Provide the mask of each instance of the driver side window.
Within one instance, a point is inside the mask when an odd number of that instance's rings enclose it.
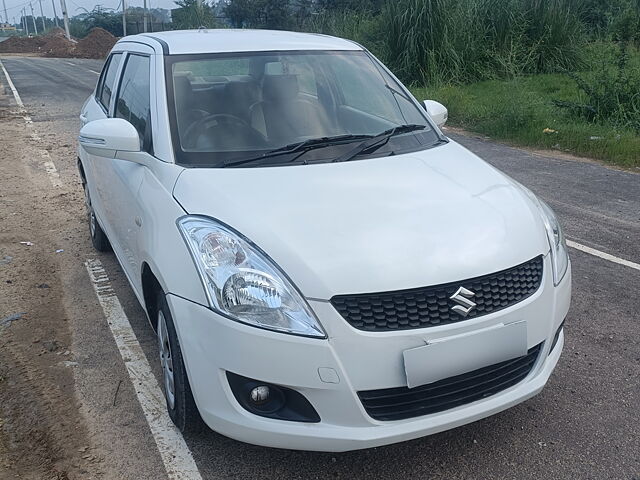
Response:
[[[122,55],[121,53],[116,53],[111,55],[101,75],[96,93],[96,98],[106,111],[104,112],[108,112],[113,89],[116,80],[116,76]]]
[[[136,54],[129,54],[124,67],[116,100],[115,117],[125,119],[135,127],[139,134],[143,151],[151,152],[151,126],[150,103],[150,57]]]

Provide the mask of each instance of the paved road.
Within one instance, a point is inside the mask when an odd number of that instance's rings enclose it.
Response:
[[[343,454],[326,454],[273,450],[243,444],[212,433],[185,438],[204,478],[470,478],[487,479],[590,478],[640,479],[640,341],[638,336],[640,272],[572,249],[575,290],[573,304],[566,323],[567,339],[563,356],[546,389],[534,399],[498,415],[442,434],[393,446]],[[640,264],[640,176],[594,164],[533,154],[487,141],[451,134],[454,138],[546,199],[558,213],[570,239]],[[105,409],[106,397],[114,392],[103,385],[123,377],[123,365],[107,329],[102,327],[75,332],[73,351],[80,364],[75,380],[84,409],[95,413],[96,442],[112,442],[113,454],[102,468],[120,471],[120,478],[163,478],[162,464],[131,387],[124,385],[119,395],[120,410]],[[3,60],[35,124],[35,128],[57,145],[53,157],[64,182],[75,182],[73,147],[79,124],[77,116],[83,101],[95,85],[101,62],[93,61],[12,57]],[[112,255],[99,255],[150,362],[155,365],[155,341],[142,312]],[[104,322],[79,257],[76,276],[69,286],[81,304],[71,315],[87,316],[97,323]],[[90,378],[91,370],[100,365],[100,378]]]

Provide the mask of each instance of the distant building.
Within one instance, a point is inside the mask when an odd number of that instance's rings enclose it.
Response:
[[[0,30],[5,31],[16,31],[16,27],[13,25],[6,23],[0,23]]]

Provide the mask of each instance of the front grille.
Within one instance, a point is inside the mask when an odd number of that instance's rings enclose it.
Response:
[[[527,354],[521,357],[496,364],[415,388],[402,387],[358,392],[361,401],[369,416],[377,420],[384,421],[401,420],[440,412],[477,401],[498,393],[519,383],[529,374],[540,352],[542,343],[528,350]]]
[[[496,273],[458,282],[408,290],[380,293],[333,296],[331,302],[338,312],[355,328],[367,331],[389,331],[422,328],[453,323],[485,315],[511,306],[527,298],[537,291],[541,283],[543,268],[543,257],[539,256],[531,260],[515,267]],[[465,318],[451,309],[456,303],[449,298],[462,286],[476,294],[471,298],[476,305]]]

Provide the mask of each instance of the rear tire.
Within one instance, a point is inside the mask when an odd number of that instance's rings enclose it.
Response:
[[[159,291],[157,297],[157,313],[156,317],[157,323],[157,333],[162,374],[162,383],[169,415],[176,427],[184,433],[197,433],[203,431],[205,426],[194,400],[185,367],[173,320],[164,293]]]

